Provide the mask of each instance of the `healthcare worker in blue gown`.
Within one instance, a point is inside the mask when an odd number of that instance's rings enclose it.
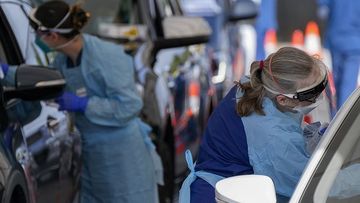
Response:
[[[360,0],[348,0],[344,1],[340,0],[317,0],[319,4],[319,13],[321,18],[327,19],[327,27],[325,39],[326,45],[329,49],[331,53],[333,70],[334,80],[336,89],[337,103],[337,108],[339,109],[350,95],[354,91],[358,85],[360,62]]]
[[[242,174],[256,174],[269,176],[274,182],[279,203],[288,200],[292,193],[315,146],[308,147],[307,144],[312,143],[314,138],[318,140],[321,135],[318,127],[311,136],[304,136],[304,131],[302,127],[302,121],[303,115],[308,113],[318,105],[321,99],[321,94],[327,84],[327,68],[321,61],[296,48],[284,47],[269,56],[266,60],[252,62],[250,78],[243,78],[238,85],[234,86],[213,112],[209,120],[200,148],[199,157],[194,165],[191,154],[187,150],[186,157],[191,172],[185,180],[180,191],[180,203],[208,203],[215,202],[214,184],[221,179]]]
[[[153,161],[154,149],[148,135],[150,129],[147,125],[141,122],[138,115],[142,107],[142,101],[135,88],[134,73],[131,57],[125,54],[121,46],[100,40],[96,37],[81,33],[80,30],[88,20],[89,14],[78,6],[71,6],[61,1],[49,1],[34,9],[30,15],[31,23],[40,39],[39,43],[59,52],[52,65],[62,72],[67,82],[66,92],[55,101],[59,104],[60,110],[65,110],[74,113],[76,125],[82,136],[82,153],[83,161],[80,198],[81,203],[103,202],[108,203],[132,203],[157,202],[157,188],[155,172],[155,165]]]

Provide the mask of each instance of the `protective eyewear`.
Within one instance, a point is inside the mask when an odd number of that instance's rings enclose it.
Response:
[[[30,19],[30,25],[35,31],[37,35],[42,36],[47,34],[50,33],[50,30],[46,29],[44,29],[44,27],[40,25],[39,25]]]
[[[281,94],[283,95],[290,98],[299,100],[300,101],[308,101],[314,103],[319,96],[324,90],[326,87],[328,82],[327,75],[325,75],[324,79],[318,84],[315,86],[309,89],[302,90],[298,90],[295,94]]]

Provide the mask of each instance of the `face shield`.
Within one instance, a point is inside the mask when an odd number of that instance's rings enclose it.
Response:
[[[314,103],[318,97],[323,91],[326,87],[328,82],[327,75],[325,75],[325,76],[321,82],[315,86],[314,87],[306,88],[299,90],[294,94],[282,94],[290,98],[296,99],[302,102],[302,101],[306,101]]]
[[[320,69],[321,79],[319,80],[314,84],[308,87],[297,90],[295,93],[291,94],[286,94],[275,91],[265,86],[264,87],[265,89],[274,94],[281,95],[283,95],[289,98],[298,100],[301,102],[305,101],[313,103],[315,103],[320,94],[323,92],[326,87],[328,82],[327,71],[326,67],[320,65]]]

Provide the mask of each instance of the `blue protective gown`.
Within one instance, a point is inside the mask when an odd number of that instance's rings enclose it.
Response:
[[[360,63],[360,0],[317,0],[321,6],[327,6],[329,10],[329,14],[326,37],[326,44],[330,49],[332,57],[334,80],[337,92],[337,105],[339,109],[356,87],[358,78]]]
[[[76,125],[82,136],[82,149],[83,165],[81,179],[81,191],[80,198],[82,203],[102,202],[111,203],[127,202],[131,203],[156,202],[157,196],[153,162],[144,140],[149,132],[149,128],[137,118],[142,106],[142,101],[136,92],[134,80],[134,72],[131,58],[125,54],[121,46],[102,41],[94,36],[83,34],[84,43],[78,67],[69,67],[68,58],[62,54],[58,54],[53,64],[64,74],[67,83],[67,90],[81,96],[90,97],[85,114],[76,112],[75,117]]]
[[[199,156],[195,167],[195,171],[190,174],[187,180],[185,180],[180,193],[180,203],[183,203],[188,197],[186,190],[191,186],[190,198],[192,203],[215,202],[214,181],[228,177],[245,174],[256,174],[269,176],[274,182],[278,198],[287,200],[291,195],[296,185],[309,158],[309,154],[306,152],[305,143],[301,126],[302,115],[291,113],[283,113],[278,110],[270,99],[265,98],[263,105],[266,116],[262,116],[254,113],[247,117],[240,117],[236,112],[236,98],[241,97],[242,93],[237,87],[234,87],[217,107],[210,117],[200,148]],[[200,178],[203,176],[197,176],[195,172],[208,173],[213,174],[213,176],[206,174],[207,178]],[[189,179],[195,179],[190,182]]]

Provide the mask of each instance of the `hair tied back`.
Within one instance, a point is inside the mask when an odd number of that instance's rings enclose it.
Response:
[[[264,62],[265,61],[261,60],[259,66],[259,70],[261,70],[262,71],[264,67]]]
[[[87,22],[90,17],[90,13],[85,11],[81,8],[80,4],[77,4],[73,5],[71,9],[72,9],[73,21],[74,29],[78,30],[82,29]]]

